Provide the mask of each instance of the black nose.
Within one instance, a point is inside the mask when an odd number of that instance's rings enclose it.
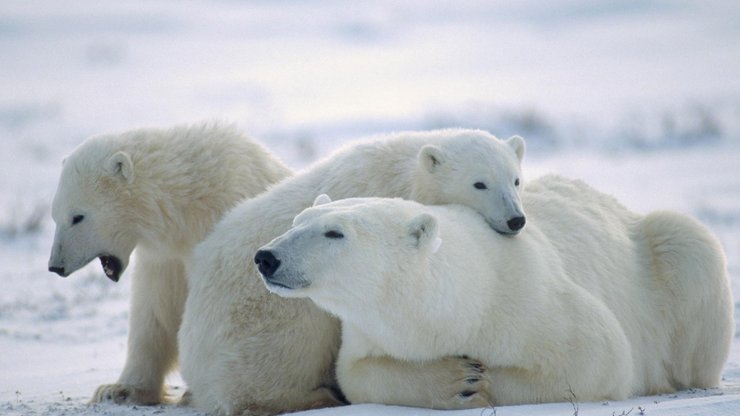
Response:
[[[65,270],[64,267],[60,267],[50,266],[48,270],[61,276],[65,276],[64,275]]]
[[[259,250],[256,254],[254,259],[259,271],[264,277],[268,278],[272,276],[279,267],[281,262],[275,257],[271,251],[265,250]]]
[[[524,226],[526,222],[526,221],[525,217],[521,216],[522,217],[514,217],[507,221],[507,225],[511,231],[517,231],[521,230]]]

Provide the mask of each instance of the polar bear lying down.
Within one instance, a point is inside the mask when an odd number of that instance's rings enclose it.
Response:
[[[290,228],[293,219],[322,192],[341,197],[365,196],[402,197],[430,204],[457,203],[472,207],[484,218],[484,232],[514,234],[526,228],[519,193],[522,186],[520,164],[524,151],[524,140],[517,136],[502,141],[483,131],[454,129],[425,132],[398,133],[347,146],[258,196],[242,202],[225,216],[196,248],[188,275],[189,290],[179,337],[181,373],[189,388],[192,406],[216,414],[266,414],[336,405],[334,363],[339,345],[339,322],[306,299],[284,299],[270,294],[262,283],[253,261],[257,249]],[[449,357],[436,363],[437,379],[450,380],[445,398],[454,402],[476,400],[459,395],[471,387],[464,381],[477,374],[471,359]],[[409,384],[416,384],[412,371],[407,371]]]
[[[255,258],[268,289],[286,298],[308,298],[342,320],[342,343],[336,368],[339,385],[351,403],[371,402],[430,407],[451,407],[438,401],[439,381],[432,377],[413,385],[397,382],[392,373],[405,371],[398,363],[429,361],[459,354],[479,358],[487,369],[477,391],[469,391],[497,405],[567,400],[571,391],[579,401],[616,400],[632,395],[655,394],[685,388],[718,386],[734,328],[733,307],[723,252],[716,239],[694,220],[675,213],[657,212],[644,216],[630,212],[612,199],[577,181],[550,176],[531,183],[522,194],[528,214],[528,230],[513,239],[489,231],[479,214],[463,206],[428,206],[398,199],[365,198],[342,200],[307,209],[295,218],[294,228],[261,248]],[[476,404],[461,401],[460,408]]]

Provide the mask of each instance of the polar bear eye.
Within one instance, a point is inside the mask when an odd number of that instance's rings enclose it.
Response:
[[[324,235],[325,237],[335,239],[340,239],[344,237],[344,235],[340,232],[332,230],[331,231],[327,231]]]
[[[72,219],[72,225],[74,225],[78,224],[84,220],[84,215],[74,215]]]
[[[480,182],[475,182],[473,186],[477,189],[482,190],[488,189],[486,185],[484,183]]]
[[[517,188],[520,184],[520,182],[519,178],[516,178],[514,184]]]

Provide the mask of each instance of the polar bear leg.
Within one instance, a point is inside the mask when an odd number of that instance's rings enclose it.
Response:
[[[464,357],[450,357],[427,361],[402,361],[386,356],[371,356],[367,348],[370,344],[359,331],[354,330],[346,322],[343,326],[343,342],[337,362],[337,375],[342,391],[351,403],[379,403],[432,408],[437,409],[459,409],[489,407],[491,402],[488,392],[488,385],[484,377],[485,367],[478,361]]]
[[[484,366],[475,360],[465,357],[448,357],[432,361],[420,362],[401,361],[388,357],[374,357],[370,356],[356,360],[343,370],[345,379],[364,384],[361,388],[361,394],[355,394],[353,403],[366,402],[392,404],[450,410],[459,409],[490,407],[492,402],[488,397],[488,385],[482,375],[485,370]],[[348,387],[344,392],[349,389],[352,382],[347,382]],[[368,389],[369,384],[374,388]]]
[[[164,400],[164,377],[175,366],[177,358],[177,332],[180,325],[187,289],[183,264],[178,260],[164,260],[139,255],[132,278],[132,293],[127,356],[126,363],[117,383],[99,386],[90,402],[111,401],[120,404],[131,404],[148,405],[160,403]]]
[[[546,316],[540,316],[539,320],[547,327],[539,332],[539,339],[524,343],[512,365],[508,363],[495,364],[496,356],[489,358],[486,376],[489,386],[489,394],[496,405],[570,401],[624,400],[632,391],[634,375],[631,345],[616,317],[603,303],[578,286],[570,285],[560,296],[555,307],[549,310],[554,319],[549,321]]]

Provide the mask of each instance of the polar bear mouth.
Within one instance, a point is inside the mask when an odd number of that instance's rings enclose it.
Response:
[[[104,272],[107,277],[114,282],[118,282],[123,268],[122,263],[117,257],[110,255],[100,255],[99,258]]]
[[[308,287],[310,283],[302,279],[286,279],[266,278],[262,277],[268,285],[278,289],[293,290],[300,289]]]
[[[283,289],[291,290],[294,288],[284,283],[269,280],[267,281],[269,285],[276,288]]]
[[[285,279],[276,278],[273,276],[269,278],[263,277],[263,281],[268,291],[280,295],[280,296],[291,297],[299,296],[298,292],[302,289],[307,288],[311,283],[303,279],[291,279],[289,278]]]

